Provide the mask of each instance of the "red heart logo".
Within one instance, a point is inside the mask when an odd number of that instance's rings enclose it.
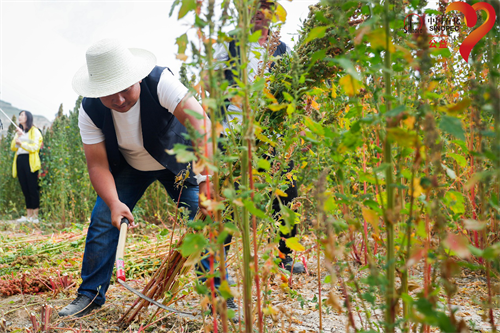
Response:
[[[445,14],[453,10],[459,11],[464,14],[467,26],[472,27],[476,25],[477,21],[477,16],[476,11],[481,9],[486,11],[487,15],[486,21],[479,27],[473,31],[465,38],[460,47],[460,53],[463,59],[468,63],[468,58],[473,48],[481,38],[485,36],[493,27],[496,20],[496,13],[494,9],[490,4],[483,2],[476,3],[472,6],[464,2],[454,2],[447,6]]]

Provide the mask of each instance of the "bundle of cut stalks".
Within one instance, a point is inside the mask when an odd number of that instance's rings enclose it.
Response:
[[[199,259],[199,255],[196,253],[187,257],[183,257],[181,253],[177,249],[181,246],[185,235],[190,232],[186,232],[178,241],[174,246],[170,245],[170,249],[163,259],[161,264],[142,291],[142,293],[152,299],[168,306],[170,303],[163,301],[167,292],[170,296],[169,299],[173,301],[180,290],[179,285],[178,278],[188,273]],[[118,321],[123,325],[128,325],[133,322],[141,311],[148,308],[150,303],[138,296],[132,305]],[[203,216],[199,211],[194,219],[203,219]]]

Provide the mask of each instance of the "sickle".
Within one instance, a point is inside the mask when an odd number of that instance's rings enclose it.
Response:
[[[189,313],[180,311],[170,307],[168,307],[148,297],[139,291],[135,289],[128,285],[125,281],[124,254],[125,243],[129,224],[129,220],[127,218],[123,218],[121,222],[119,238],[116,255],[116,273],[117,281],[124,287],[141,298],[165,310],[179,315],[190,319],[201,319],[201,316],[195,316]]]

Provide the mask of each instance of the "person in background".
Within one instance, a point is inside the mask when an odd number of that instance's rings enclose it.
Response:
[[[39,151],[43,142],[43,138],[40,130],[33,125],[33,116],[31,112],[27,111],[21,111],[19,115],[19,126],[13,139],[11,145],[11,150],[15,152],[13,163],[13,177],[18,178],[24,195],[27,212],[27,216],[23,216],[16,222],[31,222],[38,223],[39,199],[38,172],[41,167],[41,163],[39,155]]]
[[[285,9],[281,5],[274,1],[260,0],[258,4],[259,7],[252,19],[252,32],[260,30],[261,35],[257,42],[248,43],[249,50],[247,69],[249,82],[253,82],[257,75],[266,51],[267,44],[271,37],[270,24],[273,16],[279,12],[286,13]],[[299,262],[294,262],[291,256],[292,251],[286,244],[285,239],[297,236],[297,225],[294,225],[288,234],[280,233],[281,240],[279,242],[279,256],[276,261],[280,267],[296,274],[302,274],[306,272],[304,265]],[[220,63],[223,68],[225,78],[231,84],[235,84],[234,74],[231,68],[226,68],[225,64],[228,60],[240,57],[240,51],[236,40],[233,41],[214,45],[214,57],[216,61]],[[222,124],[226,132],[242,123],[242,111],[239,106],[234,104],[229,101]],[[281,196],[273,201],[273,209],[276,217],[280,211],[280,202],[284,205],[290,205],[298,196],[297,185],[295,180],[291,180],[287,189],[285,190],[286,196]],[[285,43],[280,40],[273,54],[274,58],[291,52],[291,50]],[[209,266],[209,261],[205,259],[201,261],[202,270],[207,270]],[[225,241],[227,253],[233,236],[230,234]],[[294,165],[291,160],[285,172],[293,171]],[[227,276],[230,284],[234,283],[232,277]],[[270,69],[266,68],[264,72],[268,73]],[[217,278],[216,285],[220,282]],[[283,225],[285,221],[281,219]],[[204,81],[208,81],[206,77]]]

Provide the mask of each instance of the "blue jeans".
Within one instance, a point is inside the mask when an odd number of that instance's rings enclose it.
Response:
[[[77,292],[89,297],[97,304],[102,306],[105,302],[105,295],[109,285],[114,266],[116,251],[120,231],[111,224],[111,213],[106,203],[98,196],[92,213],[90,225],[88,230],[81,274],[83,280]],[[189,216],[192,220],[197,212],[199,191],[197,185],[185,183],[181,194],[181,188],[175,188],[175,175],[168,170],[152,171],[139,171],[126,164],[123,169],[115,174],[114,178],[119,199],[128,206],[131,211],[149,186],[156,180],[160,181],[171,198],[176,202],[180,199],[180,206],[189,208]]]

